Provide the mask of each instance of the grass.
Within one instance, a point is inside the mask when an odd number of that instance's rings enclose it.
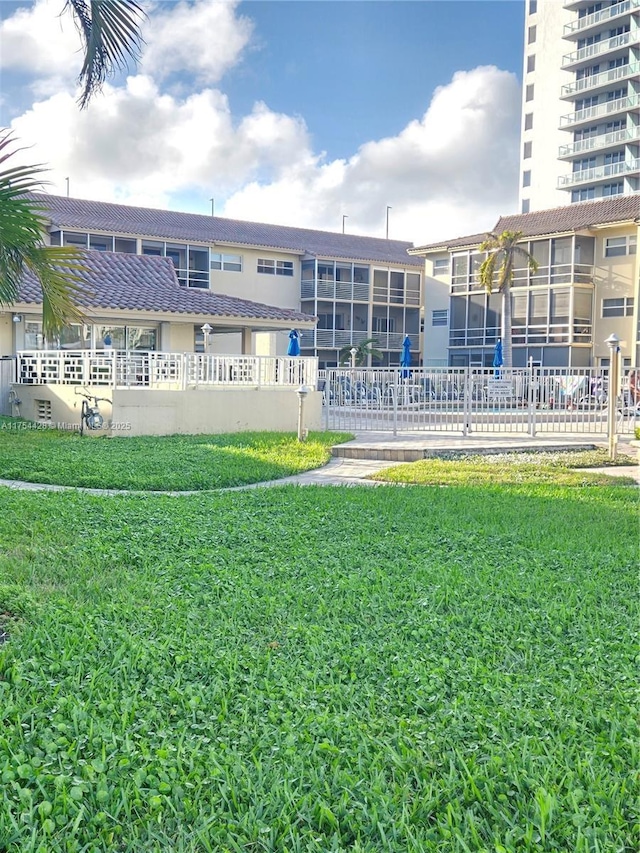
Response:
[[[94,497],[73,493],[0,492],[0,611],[13,611],[8,640],[0,648],[0,849],[5,853],[262,853],[349,853],[636,851],[640,842],[637,813],[638,730],[636,720],[637,498],[631,489],[522,485],[515,487],[387,488],[281,488],[175,498],[154,495]]]
[[[0,478],[20,480],[28,482],[110,489],[143,490],[203,490],[230,487],[283,478],[322,466],[329,460],[331,445],[349,440],[354,436],[338,433],[311,433],[305,443],[298,442],[295,435],[286,433],[239,433],[231,435],[180,435],[161,437],[82,437],[77,433],[39,428],[30,422],[0,417]]]
[[[611,485],[634,485],[636,481],[632,478],[618,475],[614,476],[584,469],[638,464],[636,459],[620,454],[615,462],[610,461],[605,450],[552,453],[504,453],[492,455],[471,455],[446,458],[431,458],[412,463],[387,468],[371,475],[370,479],[397,484],[430,485],[490,485],[539,484],[547,483],[560,486]]]

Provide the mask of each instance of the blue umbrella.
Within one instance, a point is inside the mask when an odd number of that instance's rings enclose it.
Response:
[[[492,366],[496,369],[502,367],[503,363],[502,341],[498,339],[495,346],[493,362]],[[498,376],[500,375],[499,370],[495,370],[495,375]]]
[[[400,366],[404,368],[401,374],[403,378],[407,378],[411,375],[409,369],[411,365],[411,342],[409,337],[407,334],[403,340],[402,353],[400,359]]]
[[[287,351],[287,356],[300,356],[300,345],[299,341],[300,335],[297,330],[291,330],[289,334],[289,343]]]

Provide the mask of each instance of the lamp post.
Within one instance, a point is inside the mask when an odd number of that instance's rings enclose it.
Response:
[[[358,351],[356,347],[352,347],[350,350],[351,360],[351,365],[352,369],[355,369],[356,365],[356,358]]]
[[[304,402],[310,390],[305,386],[303,385],[295,391],[298,396],[298,413],[297,434],[297,438],[299,442],[305,441],[307,436],[307,432],[304,427]]]
[[[204,343],[204,351],[206,355],[209,351],[209,341],[210,335],[213,329],[209,323],[205,323],[201,328],[202,333],[203,331]]]
[[[609,380],[608,385],[608,411],[607,426],[609,459],[615,460],[617,453],[616,408],[619,389],[619,360],[620,356],[619,339],[613,332],[605,342],[609,348],[610,352]]]

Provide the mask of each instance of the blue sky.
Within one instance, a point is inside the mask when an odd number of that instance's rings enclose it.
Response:
[[[352,232],[380,235],[387,203],[392,207],[392,236],[422,242],[452,234],[450,229],[473,231],[488,228],[499,214],[516,210],[524,4],[518,0],[280,0],[163,2],[150,5],[141,64],[111,82],[82,115],[75,105],[76,47],[74,27],[59,15],[64,0],[38,0],[34,3],[0,3],[2,119],[30,149],[30,155],[51,165],[49,192],[64,193],[68,176],[72,195],[209,213],[212,195],[219,215],[338,230],[345,214]]]

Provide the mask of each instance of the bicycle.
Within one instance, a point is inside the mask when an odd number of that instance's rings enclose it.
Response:
[[[74,394],[84,397],[81,407],[80,428],[80,435],[83,436],[85,425],[88,430],[101,430],[104,424],[104,419],[99,410],[99,402],[105,402],[111,404],[112,401],[106,398],[100,398],[94,395],[87,394],[86,392],[76,389]],[[93,405],[90,404],[93,400]]]

